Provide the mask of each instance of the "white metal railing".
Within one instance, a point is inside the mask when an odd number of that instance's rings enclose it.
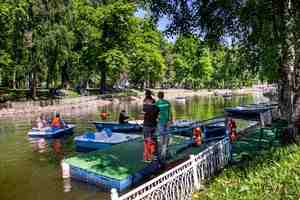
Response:
[[[228,138],[226,138],[210,146],[202,152],[197,155],[191,155],[190,159],[172,169],[157,177],[129,192],[119,197],[117,191],[113,188],[111,195],[112,200],[188,200],[192,199],[192,195],[194,191],[199,190],[201,185],[217,171],[221,169],[226,165],[227,165],[230,159],[230,143]]]

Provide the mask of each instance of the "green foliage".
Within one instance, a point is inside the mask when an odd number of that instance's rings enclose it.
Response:
[[[186,84],[188,83],[191,72],[191,68],[185,59],[181,55],[177,55],[176,57],[175,55],[174,66],[176,74],[175,78],[176,80],[176,82]]]
[[[204,47],[201,53],[201,55],[199,61],[199,67],[195,66],[193,70],[194,73],[192,74],[195,76],[201,77],[202,80],[206,82],[210,81],[212,78],[213,71],[212,60],[210,51],[208,47]]]
[[[107,67],[107,72],[110,78],[112,79],[113,83],[117,81],[119,79],[119,75],[123,72],[127,70],[128,66],[128,60],[126,56],[123,52],[117,49],[112,49],[99,56],[98,58],[100,63]]]
[[[128,77],[132,86],[143,87],[152,87],[162,85],[194,88],[213,87],[231,87],[248,84],[241,80],[246,78],[252,83],[251,73],[248,66],[239,71],[240,64],[247,63],[247,57],[232,52],[230,48],[221,45],[217,48],[211,48],[206,41],[187,31],[183,34],[179,34],[175,44],[168,42],[157,28],[155,24],[155,19],[151,17],[139,18],[134,15],[138,5],[128,0],[93,1],[85,0],[56,0],[52,1],[32,0],[7,1],[0,1],[0,85],[11,88],[29,88],[33,89],[38,87],[55,88],[69,85],[75,87],[80,81],[95,87],[106,85],[106,80],[109,85],[117,84],[121,78]],[[266,55],[259,60],[260,65],[266,72],[261,74],[274,73],[276,67],[272,57],[278,54],[271,47]],[[189,24],[180,30],[189,30]],[[234,75],[238,75],[236,79],[230,78]],[[245,48],[241,46],[236,49]]]
[[[173,65],[176,73],[176,82],[184,87],[193,88],[207,88],[213,87],[220,88],[237,87],[246,85],[250,85],[255,82],[255,75],[253,76],[251,71],[245,69],[243,57],[240,53],[240,48],[236,47],[226,47],[219,45],[215,48],[209,48],[206,42],[204,42],[190,34],[179,36],[174,46],[176,54]]]
[[[259,72],[261,80],[274,81],[283,78],[281,81],[286,82],[281,73],[285,71],[284,63],[288,60],[292,63],[298,63],[298,61],[292,61],[293,55],[285,55],[293,52],[289,50],[294,47],[297,59],[299,56],[300,39],[299,30],[300,5],[299,1],[281,1],[259,0],[231,1],[218,0],[208,1],[204,0],[194,1],[153,0],[152,0],[142,1],[141,5],[146,9],[150,10],[154,18],[158,19],[162,16],[166,16],[170,19],[170,23],[167,28],[167,32],[179,35],[195,33],[198,37],[203,39],[214,48],[216,44],[227,43],[232,47],[239,46],[240,51],[238,56],[242,62],[239,65],[240,70],[237,70],[235,65],[231,71],[237,72],[244,71],[248,73],[243,73],[244,79],[248,78],[252,79],[251,75]]]
[[[131,63],[130,65],[129,76],[134,85],[143,87],[145,80],[146,82],[146,86],[149,87],[151,82],[157,81],[161,81],[164,75],[165,69],[166,68],[165,63],[164,57],[162,56],[160,47],[162,40],[162,35],[157,31],[155,27],[151,21],[147,21],[143,22],[136,21],[138,27],[135,31],[131,36],[130,40],[130,44],[132,48],[130,52],[130,57]]]

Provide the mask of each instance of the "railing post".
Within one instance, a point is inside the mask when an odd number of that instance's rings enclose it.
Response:
[[[196,190],[199,190],[200,188],[200,182],[198,178],[197,171],[197,164],[195,160],[195,155],[190,155],[190,159],[192,160],[193,176],[194,182],[194,188],[195,186]]]
[[[111,191],[111,200],[119,200],[119,196],[117,190],[114,188],[112,188]]]
[[[225,139],[225,145],[224,143],[225,148],[225,152],[224,155],[226,160],[225,161],[225,165],[227,165],[232,158],[232,148],[231,143],[228,138],[226,141]]]

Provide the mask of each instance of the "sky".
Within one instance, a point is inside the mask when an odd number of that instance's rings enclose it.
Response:
[[[169,20],[168,21],[167,17],[163,17],[159,20],[158,24],[158,28],[161,32],[162,31],[166,30],[167,24],[168,26]],[[139,10],[134,14],[139,17],[144,18],[146,15],[147,14],[145,10],[141,9],[137,9]]]
[[[157,24],[159,30],[163,32],[164,31],[165,31],[167,27],[170,22],[166,16],[165,17],[161,17],[158,22],[158,26]],[[145,17],[147,13],[142,9],[138,9],[138,11],[134,14],[137,16],[143,18]],[[176,37],[174,36],[172,37],[166,37],[167,40],[171,42],[175,42],[176,41]]]
[[[167,27],[170,22],[167,17],[162,17],[158,22],[158,29],[163,32],[164,31],[165,31]],[[231,46],[233,43],[232,37],[231,37],[228,35],[223,37],[224,41],[223,41],[225,45]],[[145,10],[141,9],[137,9],[139,10],[134,14],[137,16],[142,18],[146,17],[147,12],[146,14]],[[165,37],[169,42],[174,43],[175,43],[176,39],[176,36],[165,36]]]

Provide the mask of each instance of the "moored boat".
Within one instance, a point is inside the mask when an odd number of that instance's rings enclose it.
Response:
[[[34,128],[33,128],[26,134],[30,137],[40,137],[49,138],[60,137],[64,135],[70,134],[72,133],[74,128],[75,128],[75,125],[71,124],[69,124],[64,127],[65,128],[54,128],[48,127],[40,129]]]
[[[140,124],[136,123],[123,123],[121,124],[117,122],[93,122],[96,127],[97,131],[100,132],[105,128],[107,128],[111,130],[113,132],[127,133],[131,133],[140,132],[142,130],[142,126]]]
[[[90,132],[86,133],[83,135],[75,137],[74,142],[75,140],[76,149],[79,151],[90,151],[104,149],[108,148],[114,145],[123,143],[131,141],[143,137],[140,135],[130,134],[118,133],[114,132],[109,134],[104,131],[100,132]]]
[[[185,103],[186,101],[186,97],[176,97],[175,100],[176,102],[181,103]]]
[[[105,149],[91,152],[84,154],[78,154],[63,160],[62,165],[65,169],[67,175],[73,179],[93,184],[107,188],[114,188],[120,191],[124,190],[139,183],[156,172],[160,169],[160,165],[158,161],[154,160],[151,162],[144,162],[142,158],[144,144],[144,140],[141,138],[125,143],[121,143]],[[169,137],[169,143],[167,157],[167,161],[176,160],[178,155],[191,146],[192,140],[186,137],[174,136]],[[196,148],[200,150],[202,148]]]

